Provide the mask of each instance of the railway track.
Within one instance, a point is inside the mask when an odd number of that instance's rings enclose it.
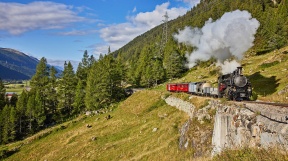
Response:
[[[288,104],[286,103],[282,103],[268,102],[263,102],[249,101],[241,101],[244,103],[248,103],[259,104],[268,105],[282,107],[288,108]]]

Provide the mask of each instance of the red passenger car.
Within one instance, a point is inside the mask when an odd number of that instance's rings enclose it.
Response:
[[[167,84],[166,88],[167,86],[167,91],[174,92],[178,91],[177,90],[177,84]]]
[[[188,92],[189,90],[189,84],[187,83],[179,83],[181,84],[177,84],[177,92]]]

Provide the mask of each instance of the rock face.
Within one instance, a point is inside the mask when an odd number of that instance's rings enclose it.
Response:
[[[266,148],[270,146],[278,146],[283,148],[288,149],[288,124],[284,119],[288,114],[288,109],[273,107],[263,107],[267,105],[245,104],[234,104],[229,106],[218,104],[217,110],[215,118],[213,134],[212,143],[213,146],[212,155],[214,155],[220,152],[225,148],[237,148],[245,146],[252,147],[261,147]]]
[[[251,103],[246,104],[235,102],[231,103],[221,104],[219,100],[211,100],[207,106],[195,111],[195,108],[192,104],[175,97],[170,96],[165,99],[166,103],[177,108],[187,113],[191,117],[183,126],[180,130],[179,147],[181,149],[186,149],[190,147],[194,148],[196,152],[193,157],[205,155],[207,150],[201,150],[205,144],[210,143],[207,139],[207,137],[212,138],[212,155],[220,153],[223,149],[228,148],[254,147],[265,148],[272,146],[276,146],[284,148],[284,150],[288,150],[288,108],[275,107],[275,106]],[[212,115],[209,115],[208,110],[217,109],[214,120],[213,136],[212,134],[212,129],[210,135],[209,128],[205,129],[198,127],[206,120],[214,119]],[[196,118],[200,125],[195,122],[192,122],[193,118]]]
[[[193,115],[195,107],[191,104],[188,102],[187,102],[175,97],[169,96],[169,97],[165,99],[165,101],[168,105],[173,106],[182,111],[183,111],[188,114],[190,118],[193,118]]]
[[[203,156],[210,156],[211,150],[211,141],[213,129],[212,123],[209,123],[209,125],[202,125],[205,121],[208,122],[213,118],[208,112],[209,111],[215,107],[213,104],[209,103],[209,105],[198,110],[196,110],[194,105],[188,102],[182,100],[171,96],[165,99],[166,103],[177,108],[178,109],[187,113],[190,117],[182,127],[183,128],[179,129],[180,134],[179,141],[179,149],[184,150],[191,148],[193,149],[193,156],[191,157],[195,158]]]

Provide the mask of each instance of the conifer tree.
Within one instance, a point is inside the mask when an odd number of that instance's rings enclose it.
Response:
[[[45,111],[43,107],[42,102],[40,91],[38,91],[36,92],[35,101],[35,116],[37,124],[37,130],[39,130],[43,128],[44,127],[45,119],[46,121],[46,116]]]
[[[17,119],[16,116],[16,112],[15,107],[12,106],[10,109],[9,122],[9,138],[10,142],[14,141],[16,137],[16,123]]]
[[[82,81],[83,85],[86,86],[87,77],[89,70],[89,69],[91,65],[90,66],[90,61],[89,56],[87,51],[86,49],[83,55],[82,61],[79,63],[76,73],[77,78]]]
[[[71,65],[70,60],[66,66],[64,63],[64,68],[62,80],[61,78],[58,88],[58,98],[59,102],[58,106],[61,110],[62,118],[64,118],[71,115],[73,108],[72,104],[74,103],[75,94],[76,84],[75,74],[74,73],[72,63]]]
[[[37,92],[39,96],[38,99],[41,103],[41,111],[44,111],[45,115],[49,113],[48,101],[47,101],[49,93],[48,94],[49,74],[49,69],[47,66],[47,62],[46,58],[43,57],[39,62],[36,68],[36,72],[34,76],[32,77],[31,82],[31,86],[32,90],[36,91],[36,94]]]
[[[122,93],[123,89],[121,87],[121,81],[122,77],[120,75],[121,73],[119,69],[117,69],[117,63],[111,55],[106,55],[104,58],[95,63],[94,64],[91,69],[88,78],[86,90],[85,100],[85,104],[88,110],[89,109],[98,109],[106,107],[111,103],[122,98]]]
[[[152,68],[151,73],[152,74],[152,78],[154,82],[153,84],[155,85],[159,85],[157,84],[165,79],[165,72],[162,61],[161,59],[154,59]]]
[[[75,95],[75,100],[73,104],[74,108],[73,112],[74,114],[78,114],[81,110],[85,108],[84,98],[85,96],[86,91],[85,90],[87,82],[87,78],[89,71],[91,67],[89,56],[87,50],[85,50],[82,60],[79,64],[76,72],[76,76],[78,81],[77,83]]]
[[[5,144],[9,142],[9,128],[10,124],[9,126],[10,120],[10,107],[7,105],[5,105],[4,109],[2,111],[2,131],[1,129],[2,135],[2,142]]]
[[[73,114],[79,114],[85,107],[84,99],[85,97],[85,88],[81,80],[78,80],[78,83],[76,87],[75,98],[75,100],[73,104],[74,109],[73,110]]]
[[[96,62],[96,60],[93,55],[91,55],[88,60],[89,60],[89,70],[95,62]]]
[[[36,116],[36,108],[35,95],[34,93],[30,95],[28,100],[27,105],[26,115],[28,118],[28,123],[29,121],[28,125],[29,133],[32,134],[33,134],[35,129],[34,130],[33,123],[33,122]]]
[[[166,70],[167,78],[176,78],[180,76],[185,70],[185,62],[183,58],[177,51],[174,51],[170,53],[166,55],[165,54],[164,61],[164,65]]]
[[[48,120],[49,118],[49,122],[52,122],[52,120],[51,120],[53,116],[50,115],[54,115],[56,112],[57,105],[58,103],[57,98],[57,94],[56,90],[57,84],[56,85],[57,78],[56,76],[57,72],[54,67],[51,67],[49,75],[49,83],[47,85],[47,107],[50,114]]]
[[[6,104],[6,100],[5,96],[6,90],[1,78],[0,79],[0,110],[2,110]]]
[[[26,119],[25,115],[26,117],[25,113],[27,106],[28,95],[26,91],[24,90],[23,90],[16,105],[16,111],[18,126],[18,131],[19,135],[22,135],[24,130],[26,129],[24,122],[25,118]]]

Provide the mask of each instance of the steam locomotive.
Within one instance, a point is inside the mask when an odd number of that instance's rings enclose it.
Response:
[[[241,101],[242,100],[249,100],[249,99],[252,95],[252,90],[251,83],[248,79],[248,78],[242,75],[242,67],[238,67],[236,70],[231,73],[219,76],[218,79],[218,86],[217,88],[211,87],[211,84],[204,81],[199,82],[181,83],[171,83],[167,84],[167,91],[174,92],[181,92],[190,93],[195,95],[208,96],[221,98],[224,97],[228,99],[229,100]]]

